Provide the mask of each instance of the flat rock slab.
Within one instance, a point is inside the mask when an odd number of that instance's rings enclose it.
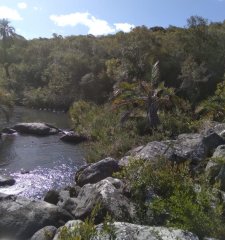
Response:
[[[45,123],[19,123],[14,126],[13,129],[20,133],[25,134],[37,135],[42,136],[46,136],[56,134],[60,132],[59,129],[55,128],[55,127]]]
[[[0,186],[8,186],[6,185],[11,186],[15,184],[15,179],[11,178],[13,177],[9,177],[1,175],[0,175]]]
[[[54,205],[47,203],[43,201],[35,200],[30,200],[23,197],[1,194],[0,192],[0,239],[11,239],[22,240],[29,239],[37,231],[42,228],[46,226],[52,226],[59,227],[64,224],[68,221],[72,219],[72,216],[67,212]]]

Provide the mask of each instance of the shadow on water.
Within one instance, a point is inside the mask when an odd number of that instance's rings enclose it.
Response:
[[[60,135],[54,135],[46,137],[38,137],[27,135],[14,134],[16,135],[11,135],[3,136],[0,146],[0,174],[12,175],[16,180],[16,185],[9,187],[1,187],[0,192],[11,194],[16,194],[30,197],[41,198],[46,191],[53,188],[58,189],[70,184],[74,181],[74,174],[77,169],[78,168],[85,163],[82,148],[78,145],[66,144],[59,139]],[[70,123],[66,113],[56,113],[23,108],[24,107],[16,107],[9,123],[6,123],[3,118],[1,122],[1,128],[8,126],[12,126],[19,122],[46,122],[63,129],[70,129]],[[21,170],[26,173],[25,174],[21,174]]]

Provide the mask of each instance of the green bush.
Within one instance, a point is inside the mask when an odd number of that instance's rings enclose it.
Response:
[[[173,113],[161,112],[162,124],[158,129],[153,130],[149,129],[145,116],[131,117],[123,124],[121,124],[121,112],[112,108],[111,104],[107,104],[100,106],[95,105],[95,104],[83,101],[79,101],[74,103],[70,110],[70,114],[73,124],[74,130],[89,137],[92,141],[86,144],[87,160],[91,162],[99,160],[107,156],[111,156],[117,158],[121,157],[132,148],[146,143],[152,141],[167,139],[170,137],[174,137],[181,133],[193,131],[196,127],[190,117],[186,116],[185,114],[178,111]]]
[[[169,160],[161,159],[154,164],[141,160],[133,160],[128,167],[124,168],[122,172],[118,174],[120,178],[123,178],[131,188],[132,198],[136,204],[137,208],[137,222],[149,225],[160,225],[178,228],[190,231],[198,235],[201,239],[206,236],[225,238],[225,231],[223,230],[222,213],[222,208],[212,189],[207,183],[207,181],[203,180],[199,177],[194,179],[190,174],[189,169],[187,164],[179,166],[173,165]]]
[[[215,94],[207,99],[200,103],[198,107],[196,109],[196,113],[200,116],[198,117],[204,118],[215,121],[225,121],[225,81],[222,82],[217,85],[217,91],[216,89]]]

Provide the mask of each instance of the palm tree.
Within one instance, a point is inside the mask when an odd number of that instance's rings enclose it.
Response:
[[[166,88],[163,83],[159,83],[160,76],[159,67],[159,60],[152,66],[151,80],[150,82],[144,81],[137,81],[132,83],[126,82],[121,82],[115,92],[116,96],[114,94],[114,99],[113,103],[115,107],[126,108],[126,110],[123,114],[121,120],[122,125],[129,117],[133,115],[140,116],[146,115],[148,120],[149,128],[155,129],[160,124],[160,120],[158,114],[158,110],[166,106],[171,105],[171,100],[175,95],[174,89],[170,88]]]
[[[10,64],[8,60],[7,52],[7,48],[9,48],[11,43],[12,38],[15,36],[15,31],[14,27],[13,27],[9,25],[11,23],[8,20],[3,18],[4,19],[0,19],[0,37],[2,41],[3,57],[3,61],[5,72],[8,79],[10,77],[9,72],[9,66]]]

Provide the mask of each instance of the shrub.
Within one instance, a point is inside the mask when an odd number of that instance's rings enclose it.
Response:
[[[215,196],[212,189],[205,180],[198,178],[194,179],[190,174],[188,165],[186,164],[178,166],[172,164],[169,160],[161,159],[154,164],[141,160],[135,160],[131,161],[130,165],[123,169],[123,171],[116,176],[122,178],[123,178],[131,188],[132,197],[137,207],[137,222],[143,224],[166,225],[164,226],[179,228],[193,232],[198,235],[201,239],[206,236],[219,237],[225,238],[223,227],[222,216],[222,209],[219,201]]]

